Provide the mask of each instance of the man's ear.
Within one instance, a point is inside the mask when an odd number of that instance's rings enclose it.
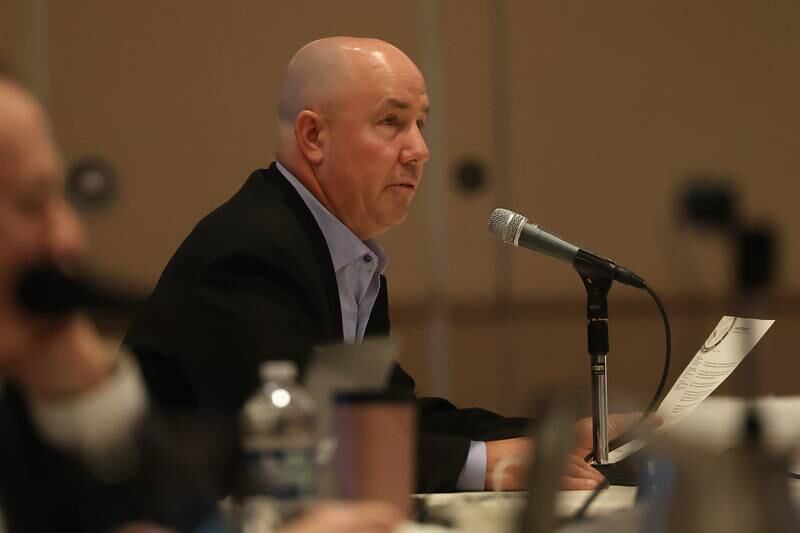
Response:
[[[325,125],[322,116],[310,110],[304,110],[297,115],[295,122],[295,133],[298,145],[307,160],[313,164],[317,165],[321,163],[323,159],[323,145],[326,138]]]

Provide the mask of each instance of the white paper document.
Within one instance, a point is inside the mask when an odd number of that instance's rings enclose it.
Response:
[[[775,321],[724,316],[717,325],[679,377],[677,381],[661,403],[656,413],[663,419],[663,424],[654,431],[655,434],[666,432],[692,411],[722,383],[735,369],[771,327]],[[646,443],[641,439],[636,439],[614,450],[609,453],[609,462],[614,464],[642,448]]]

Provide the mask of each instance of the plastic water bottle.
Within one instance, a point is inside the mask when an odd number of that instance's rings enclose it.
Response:
[[[292,361],[269,361],[262,364],[260,369],[262,385],[243,407],[241,419],[242,434],[247,466],[245,481],[246,496],[244,501],[243,532],[248,533],[274,532],[282,524],[302,512],[310,504],[315,492],[315,474],[316,405],[307,391],[296,382],[297,367]]]

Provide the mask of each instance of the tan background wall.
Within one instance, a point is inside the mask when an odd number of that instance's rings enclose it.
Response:
[[[498,205],[514,209],[562,235],[619,260],[647,278],[669,304],[675,337],[674,378],[727,307],[728,259],[719,240],[679,228],[673,209],[678,188],[687,175],[708,170],[735,177],[747,217],[771,219],[781,231],[780,284],[762,312],[779,320],[758,355],[761,392],[798,393],[795,341],[800,295],[796,201],[800,187],[800,53],[800,4],[787,0],[762,3],[744,0],[642,3],[632,0],[602,2],[450,0],[396,3],[369,1],[217,2],[206,0],[118,2],[5,0],[0,7],[0,53],[37,83],[50,108],[58,138],[69,161],[88,154],[103,155],[119,169],[123,182],[119,199],[109,210],[85,215],[92,243],[90,261],[97,269],[150,288],[166,261],[198,218],[232,194],[252,169],[270,163],[276,140],[273,109],[283,68],[294,50],[309,39],[332,34],[374,35],[397,44],[428,71],[437,129],[432,169],[407,222],[383,239],[393,259],[389,270],[395,333],[405,339],[404,363],[418,379],[422,391],[442,390],[459,403],[485,405],[509,413],[518,412],[527,394],[563,380],[584,382],[586,373],[583,290],[576,275],[564,264],[533,254],[502,247],[486,236],[487,215]],[[610,357],[612,400],[620,404],[623,393],[639,401],[649,396],[657,380],[662,348],[660,321],[643,293],[616,286],[611,293],[612,353]],[[489,165],[490,184],[480,195],[464,195],[451,184],[455,162],[469,154]],[[444,380],[436,377],[431,364],[434,346],[449,370]],[[34,38],[42,8],[46,13],[44,40]],[[436,190],[444,191],[444,201],[431,201]],[[735,379],[724,391],[741,390]]]

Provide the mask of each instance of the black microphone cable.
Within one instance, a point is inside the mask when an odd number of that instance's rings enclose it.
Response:
[[[644,288],[652,298],[656,304],[661,316],[664,328],[665,338],[665,348],[664,363],[660,380],[655,393],[651,401],[639,421],[628,431],[623,435],[614,440],[610,445],[615,448],[631,439],[636,432],[646,423],[648,417],[655,412],[661,402],[668,377],[671,364],[671,353],[672,349],[671,328],[667,314],[662,302],[658,296],[648,284]]]
[[[610,484],[608,479],[604,479],[592,492],[587,498],[578,510],[571,518],[570,521],[577,521],[583,519],[592,503],[596,500],[601,492],[609,487]]]

